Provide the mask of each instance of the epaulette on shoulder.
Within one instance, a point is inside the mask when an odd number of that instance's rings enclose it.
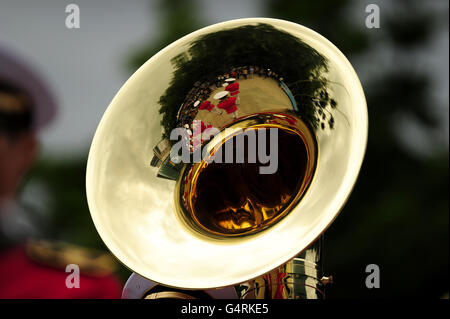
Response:
[[[81,247],[71,244],[59,241],[37,240],[28,240],[26,246],[26,255],[35,262],[45,266],[60,269],[66,269],[67,265],[72,264],[78,265],[82,274],[99,277],[110,275],[115,271],[117,265],[114,259],[107,253],[94,249]]]

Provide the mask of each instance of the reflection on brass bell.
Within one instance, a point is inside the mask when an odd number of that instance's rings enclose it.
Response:
[[[204,28],[179,39],[148,60],[124,85],[111,102],[98,127],[90,149],[86,180],[87,199],[94,223],[102,239],[114,255],[131,270],[152,282],[179,289],[208,289],[236,285],[239,297],[294,298],[318,298],[323,295],[322,286],[332,281],[331,277],[322,277],[320,263],[320,238],[342,209],[356,181],[366,149],[368,125],[365,97],[357,76],[344,55],[332,44],[314,31],[294,23],[275,19],[253,18],[229,21]]]

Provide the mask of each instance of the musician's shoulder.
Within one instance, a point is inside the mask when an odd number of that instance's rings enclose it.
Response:
[[[76,265],[79,267],[81,274],[97,277],[101,277],[111,275],[116,269],[116,262],[108,253],[95,249],[83,247],[68,243],[59,241],[41,240],[28,240],[25,246],[25,251],[27,256],[34,261],[42,265],[52,267],[56,269],[66,269],[68,265]]]
[[[11,298],[120,298],[122,283],[114,274],[117,265],[114,259],[107,253],[94,249],[82,247],[75,245],[58,241],[42,240],[28,240],[25,244],[14,247],[2,252],[0,259],[0,280],[2,284],[0,288],[0,297]],[[67,284],[68,280],[71,285]]]

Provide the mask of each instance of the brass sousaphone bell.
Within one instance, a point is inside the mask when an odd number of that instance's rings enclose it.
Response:
[[[320,270],[321,237],[343,207],[356,181],[365,153],[368,129],[366,102],[360,82],[350,63],[334,45],[312,30],[291,22],[264,18],[250,18],[219,23],[191,33],[166,47],[141,66],[123,86],[111,102],[98,127],[89,152],[86,182],[88,203],[94,223],[102,239],[117,259],[134,272],[124,289],[124,298],[197,298],[201,297],[280,298],[322,298],[324,281]]]

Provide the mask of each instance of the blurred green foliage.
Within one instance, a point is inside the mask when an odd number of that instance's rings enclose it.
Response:
[[[413,297],[439,297],[448,291],[449,235],[448,178],[448,150],[446,146],[435,145],[433,154],[423,155],[412,152],[399,138],[400,120],[406,116],[413,118],[432,143],[438,124],[433,100],[429,91],[431,83],[429,76],[414,67],[413,49],[424,48],[439,25],[438,20],[448,19],[448,12],[442,16],[432,16],[426,9],[426,2],[414,1],[397,1],[391,3],[392,10],[387,12],[381,7],[382,23],[381,29],[365,29],[363,10],[357,27],[349,12],[355,7],[354,1],[344,0],[301,1],[269,0],[261,3],[267,7],[267,16],[293,21],[311,28],[332,41],[351,61],[370,56],[380,43],[387,43],[394,58],[396,67],[383,68],[381,61],[365,60],[375,65],[377,72],[362,74],[369,112],[369,136],[367,152],[359,179],[347,204],[339,216],[326,233],[324,262],[325,273],[334,275],[335,284],[327,289],[328,298]],[[40,160],[29,178],[44,185],[51,197],[47,214],[46,235],[85,246],[105,249],[92,224],[85,198],[85,179],[86,153],[69,160]],[[129,62],[134,69],[139,66],[165,45],[202,26],[199,15],[201,11],[195,2],[184,0],[160,1],[160,37],[138,49]],[[379,265],[381,272],[381,288],[369,290],[365,285],[365,266],[372,263]],[[410,52],[410,59],[402,60],[400,53]],[[122,269],[123,278],[129,275],[130,271]]]
[[[127,64],[130,68],[135,69],[139,67],[151,57],[163,48],[171,43],[188,34],[204,26],[204,25],[200,23],[200,19],[198,15],[199,9],[195,1],[187,0],[166,0],[164,1],[157,1],[157,7],[160,24],[158,28],[158,37],[154,40],[144,44],[133,52]]]
[[[417,1],[397,1],[388,8],[381,6],[381,29],[365,29],[362,18],[358,28],[349,17],[354,1],[302,1],[272,0],[268,1],[270,16],[285,19],[308,26],[323,35],[336,45],[350,60],[370,55],[382,43],[388,43],[396,67],[384,69],[382,61],[369,61],[377,65],[377,73],[364,75],[364,86],[369,112],[369,135],[367,151],[358,181],[346,206],[325,235],[324,271],[334,275],[335,283],[326,290],[329,298],[410,297],[439,297],[448,291],[449,232],[448,181],[448,150],[444,145],[429,156],[421,156],[410,151],[399,139],[400,120],[406,116],[413,118],[432,141],[432,133],[438,125],[438,119],[433,112],[435,103],[430,94],[430,76],[416,69],[413,49],[425,47],[438,25],[435,21],[440,17],[432,16],[426,5]],[[367,289],[365,285],[365,266],[374,263],[380,267],[381,289]],[[408,51],[409,60],[403,61],[401,54]]]

